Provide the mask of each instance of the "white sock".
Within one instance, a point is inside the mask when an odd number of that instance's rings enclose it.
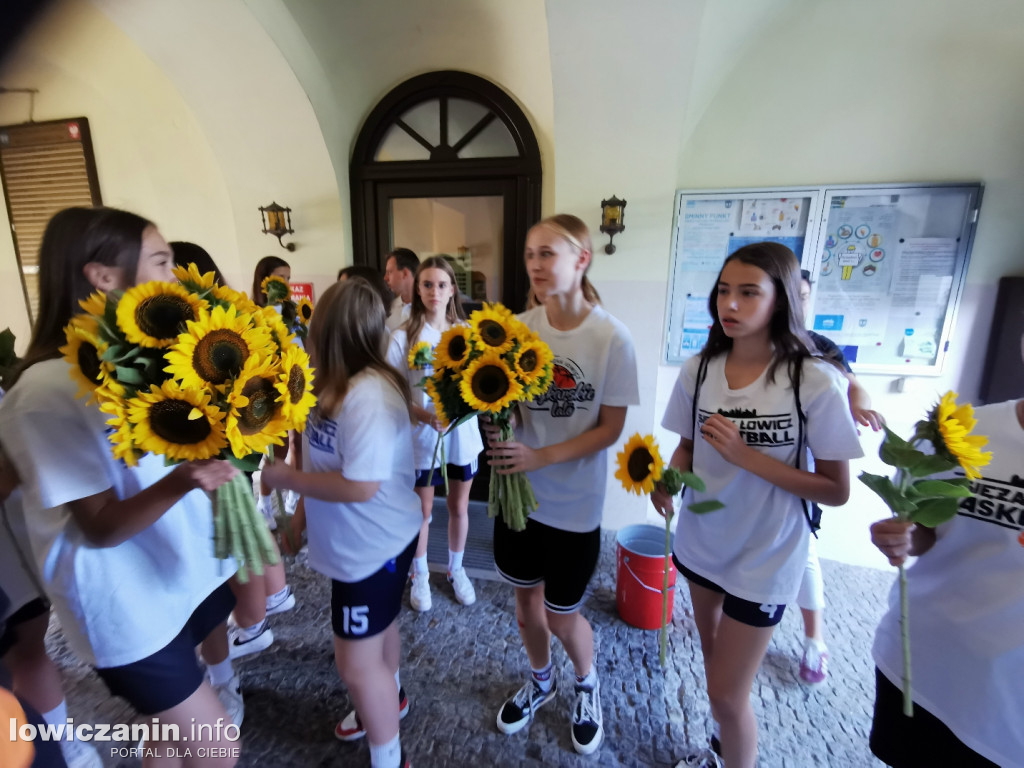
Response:
[[[451,573],[463,567],[463,561],[464,551],[455,552],[449,549],[449,562],[448,571]]]
[[[286,586],[272,595],[266,597],[266,606],[269,608],[283,601],[287,597],[289,590],[289,586]]]
[[[262,633],[267,622],[266,618],[249,627],[239,627],[240,630],[249,640]]]
[[[581,687],[592,689],[596,686],[598,679],[593,664],[586,675],[582,677],[576,675],[576,684]]]
[[[400,768],[401,764],[401,753],[400,738],[398,734],[390,741],[381,745],[370,744],[369,746],[371,761],[371,768]]]
[[[428,572],[427,555],[425,554],[421,557],[413,557],[413,574],[427,574]]]
[[[553,685],[552,670],[552,663],[550,660],[545,667],[538,669],[531,668],[533,679],[542,692],[546,693],[550,691]]]
[[[66,724],[67,718],[67,711],[66,700],[62,699],[56,707],[49,711],[41,714],[46,724],[53,725]]]
[[[400,670],[396,670],[394,677],[396,683],[396,687],[400,690],[401,690],[400,676]]]
[[[209,664],[207,669],[211,685],[221,685],[230,681],[234,674],[230,655],[223,661],[216,664]]]

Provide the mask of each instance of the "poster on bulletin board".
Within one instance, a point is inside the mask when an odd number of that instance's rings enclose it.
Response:
[[[666,332],[666,363],[677,363],[698,352],[706,341],[711,318],[707,303],[723,260],[740,246],[769,239],[788,246],[812,276],[811,308],[806,319],[807,327],[838,343],[856,372],[904,375],[938,375],[947,351],[966,274],[981,201],[982,185],[928,185],[924,184],[678,192]]]

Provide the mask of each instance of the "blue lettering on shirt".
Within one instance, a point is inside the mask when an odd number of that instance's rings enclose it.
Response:
[[[333,454],[335,453],[335,442],[337,434],[337,423],[328,418],[314,417],[312,413],[308,419],[306,429],[308,441],[311,448]]]

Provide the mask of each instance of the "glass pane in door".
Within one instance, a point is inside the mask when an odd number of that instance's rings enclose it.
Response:
[[[441,255],[451,263],[463,301],[502,301],[502,286],[503,200],[502,196],[468,196],[464,197],[391,198],[391,247],[408,247],[422,259],[434,255]]]

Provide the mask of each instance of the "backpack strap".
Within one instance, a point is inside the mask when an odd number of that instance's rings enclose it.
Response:
[[[691,412],[692,428],[693,434],[692,439],[696,442],[697,428],[697,405],[701,386],[707,374],[708,360],[701,354],[691,405]]]
[[[800,360],[792,370],[790,375],[798,417],[798,434],[796,464],[796,469],[801,469],[801,463],[806,451],[805,434],[806,418],[802,408],[800,396],[800,385],[802,373],[803,360]],[[800,499],[804,515],[812,534],[817,538],[817,533],[807,500],[802,497]]]

